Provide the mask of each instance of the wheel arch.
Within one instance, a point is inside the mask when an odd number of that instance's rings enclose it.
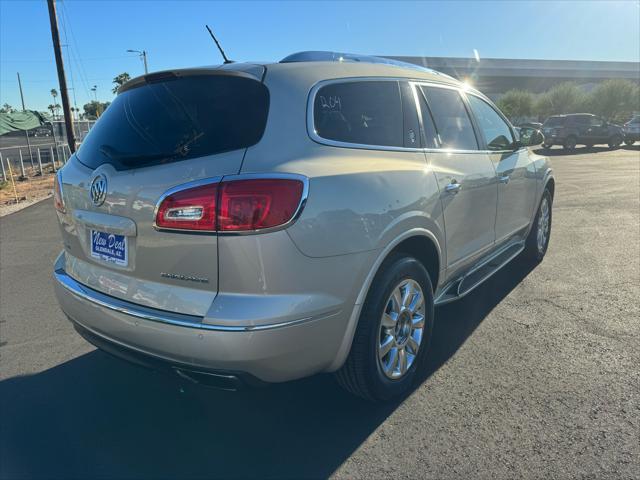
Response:
[[[362,305],[374,279],[383,263],[389,256],[400,252],[412,255],[424,265],[429,275],[435,294],[441,275],[441,268],[444,263],[442,250],[438,239],[431,231],[419,228],[409,230],[389,244],[381,251],[369,271],[357,297],[356,302],[349,318],[342,343],[334,359],[326,370],[330,372],[339,369],[347,359],[358,322]]]

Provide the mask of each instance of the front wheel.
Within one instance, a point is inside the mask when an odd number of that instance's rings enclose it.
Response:
[[[371,401],[386,401],[405,394],[412,386],[416,374],[424,363],[428,350],[433,327],[434,306],[431,281],[425,267],[415,258],[402,254],[396,254],[385,260],[374,280],[363,305],[350,352],[345,364],[336,374],[338,383],[349,392]]]
[[[552,218],[552,197],[549,189],[545,189],[534,221],[526,241],[525,248],[523,253],[526,258],[537,263],[542,261],[546,253],[550,238]]]
[[[632,146],[635,142],[632,140],[625,140],[625,144],[628,146]]]

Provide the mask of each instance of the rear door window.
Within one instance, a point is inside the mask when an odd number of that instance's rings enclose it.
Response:
[[[257,143],[264,133],[269,107],[269,94],[267,88],[256,80],[239,76],[221,75],[194,75],[182,77],[164,77],[162,81],[143,84],[121,92],[92,128],[76,154],[80,162],[94,169],[105,163],[109,163],[119,170],[148,166],[245,148]]]
[[[313,109],[313,117],[315,133],[322,138],[335,141],[363,145],[399,147],[405,147],[403,110],[399,82],[395,81],[351,81],[353,82],[333,83],[323,86],[316,92]]]
[[[422,86],[421,89],[425,96],[435,124],[440,142],[441,148],[461,150],[478,150],[478,145],[470,118],[463,101],[458,91],[453,89],[436,87]]]

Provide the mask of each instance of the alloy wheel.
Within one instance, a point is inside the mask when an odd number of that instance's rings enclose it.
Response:
[[[538,219],[537,232],[537,248],[540,253],[544,253],[548,239],[550,218],[550,210],[549,203],[547,198],[543,198],[542,202],[540,206],[540,214]]]
[[[411,367],[415,360],[422,342],[425,323],[425,313],[424,294],[419,284],[411,279],[405,279],[395,286],[386,302],[380,325],[377,349],[378,357],[382,370],[387,377],[394,380],[402,378]]]

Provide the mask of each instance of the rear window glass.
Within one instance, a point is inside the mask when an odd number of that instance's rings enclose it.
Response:
[[[94,169],[104,163],[109,163],[119,170],[147,166],[225,152],[248,147],[257,143],[264,132],[269,108],[269,95],[266,86],[254,80],[240,77],[205,75],[197,75],[166,80],[156,83],[145,84],[122,92],[106,110],[84,140],[77,155],[80,162]]]
[[[314,101],[314,127],[318,136],[326,139],[349,143],[400,147],[404,146],[403,115],[399,84],[395,81],[355,81],[357,82],[334,83],[322,87],[317,91]]]
[[[544,123],[544,127],[551,127],[560,126],[564,124],[564,118],[562,117],[549,117]]]

